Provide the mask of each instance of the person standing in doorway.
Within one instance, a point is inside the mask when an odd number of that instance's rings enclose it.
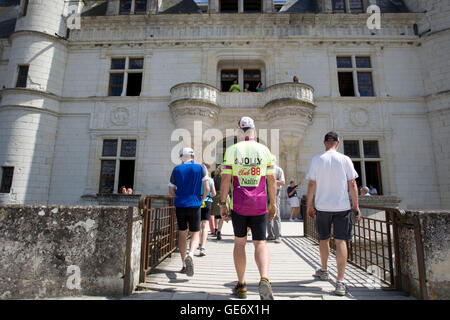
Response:
[[[194,267],[193,258],[195,249],[198,247],[201,215],[200,208],[210,191],[209,182],[206,167],[194,162],[194,151],[190,148],[183,148],[180,152],[180,158],[182,163],[174,168],[170,178],[169,187],[169,194],[175,197],[174,204],[176,208],[176,214],[179,232],[178,233],[178,245],[183,265],[181,272],[186,274],[191,278],[194,274]],[[187,242],[188,228],[191,233],[190,249],[187,254]],[[201,192],[203,183],[203,195]]]
[[[315,276],[323,280],[329,280],[329,273],[327,264],[330,250],[329,242],[333,225],[333,235],[336,245],[336,259],[338,271],[335,294],[342,296],[346,294],[347,287],[344,281],[345,269],[348,255],[346,242],[352,240],[353,227],[350,213],[352,208],[357,214],[355,221],[358,222],[361,216],[358,200],[358,189],[356,179],[358,175],[350,158],[337,151],[339,143],[338,135],[334,132],[329,132],[324,137],[325,152],[313,158],[307,176],[309,182],[307,196],[307,213],[310,218],[315,217],[316,228],[319,235],[319,245],[321,264],[321,268],[316,270]],[[350,205],[349,193],[352,201]]]
[[[276,200],[277,208],[277,212],[273,220],[268,222],[267,229],[268,235],[267,240],[274,240],[275,243],[281,243],[281,225],[280,206],[281,190],[285,183],[284,173],[282,169],[276,163],[276,158],[274,154],[272,159],[274,164],[277,190]]]
[[[259,291],[261,300],[273,300],[272,288],[269,279],[270,254],[266,241],[267,220],[271,221],[276,214],[276,186],[274,166],[271,153],[267,147],[255,141],[256,132],[254,121],[248,117],[242,117],[238,123],[240,141],[226,150],[222,172],[221,191],[221,215],[225,222],[229,220],[229,211],[226,205],[226,198],[232,185],[232,192],[230,208],[233,227],[235,236],[233,257],[238,280],[233,293],[240,298],[246,298],[247,288],[245,280],[246,260],[245,246],[247,241],[247,228],[250,227],[255,249],[255,259],[260,274]],[[266,178],[269,192],[269,205],[267,205]]]
[[[212,199],[216,194],[214,182],[212,178],[208,176],[210,191],[203,203],[201,210],[201,220],[200,233],[199,256],[206,256],[206,245],[208,233],[207,230],[207,225],[209,224],[209,220],[211,215],[211,210],[213,199]],[[203,164],[207,170],[208,174],[210,166],[208,164]]]
[[[241,92],[241,88],[240,85],[239,85],[237,80],[235,79],[229,90],[229,92]]]

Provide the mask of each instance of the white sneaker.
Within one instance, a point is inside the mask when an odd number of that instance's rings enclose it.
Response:
[[[204,248],[200,248],[200,250],[199,255],[202,256],[206,256],[206,249]]]
[[[291,222],[295,222],[295,220],[291,218],[288,220]]]

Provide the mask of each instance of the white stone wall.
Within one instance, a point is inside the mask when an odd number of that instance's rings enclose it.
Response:
[[[48,197],[50,178],[52,174],[53,152],[56,135],[57,118],[53,115],[43,112],[11,107],[12,108],[0,108],[0,151],[0,166],[14,166],[14,172],[11,194],[0,194],[0,202],[9,203],[17,203],[38,204],[47,203]]]

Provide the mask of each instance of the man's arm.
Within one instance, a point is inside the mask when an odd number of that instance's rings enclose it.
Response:
[[[215,197],[217,194],[215,186],[214,180],[211,180],[211,197]]]
[[[355,179],[353,179],[348,181],[348,190],[349,190],[352,202],[352,210],[354,210],[358,212],[359,213],[357,217],[356,218],[356,222],[358,222],[361,216],[359,205],[358,191],[357,184]]]
[[[167,187],[169,188],[169,195],[174,196],[176,196],[175,190],[177,190],[173,187],[171,186]]]
[[[177,187],[176,186],[176,182],[174,174],[174,173],[172,170],[171,176],[169,180],[169,186],[168,184],[169,190],[169,195],[176,197],[174,196],[176,196],[176,192],[175,192]]]
[[[220,213],[224,221],[228,222],[228,217],[229,213],[227,208],[226,205],[222,205],[222,203],[226,203],[226,200],[230,190],[231,180],[231,174],[226,174],[222,173],[221,179],[220,192]]]
[[[292,191],[289,193],[289,197],[293,195],[296,191],[296,187],[294,187]]]
[[[207,180],[203,180],[203,188],[202,203],[204,202],[210,191],[209,181]]]
[[[270,222],[275,216],[276,214],[276,204],[277,184],[274,173],[266,176],[268,182],[269,202],[269,214],[268,218]]]
[[[314,217],[315,213],[315,209],[313,204],[313,200],[315,192],[316,186],[316,181],[312,180],[309,180],[308,188],[307,193],[307,213],[311,218]]]

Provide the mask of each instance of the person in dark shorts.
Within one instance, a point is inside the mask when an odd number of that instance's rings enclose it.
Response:
[[[329,244],[332,225],[333,227],[333,235],[336,245],[336,259],[338,272],[336,285],[335,294],[340,295],[346,295],[347,288],[344,282],[344,276],[348,253],[346,241],[352,240],[352,234],[353,228],[350,213],[351,209],[357,212],[356,223],[361,217],[358,200],[358,188],[355,180],[358,176],[353,164],[349,157],[337,152],[339,141],[338,135],[334,132],[330,132],[325,135],[324,142],[326,152],[316,156],[312,160],[307,177],[309,181],[307,196],[307,213],[311,218],[315,217],[316,228],[319,235],[319,245],[321,264],[322,267],[316,270],[315,276],[323,280],[329,280],[329,275],[327,267],[327,263],[330,249]],[[350,205],[349,192],[352,200],[352,206]]]
[[[209,184],[210,188],[210,192],[205,199],[201,208],[201,218],[200,233],[199,256],[206,256],[206,245],[208,233],[207,230],[207,226],[209,223],[211,212],[212,203],[213,199],[212,199],[216,194],[214,182],[212,178],[208,176]],[[204,165],[208,171],[210,167],[208,164],[204,164]]]
[[[199,237],[201,213],[201,207],[210,190],[208,177],[206,168],[202,165],[194,162],[194,151],[190,148],[183,148],[180,152],[180,156],[182,163],[174,168],[170,178],[169,187],[169,194],[175,197],[174,204],[176,208],[176,214],[179,232],[179,236],[178,245],[183,265],[181,272],[185,273],[189,276],[193,276],[194,272],[194,265],[193,260],[194,252],[198,245],[199,241]],[[186,253],[188,229],[191,233],[190,250]],[[203,184],[203,195],[201,192]]]
[[[272,288],[268,277],[270,261],[270,255],[266,240],[267,221],[273,219],[276,214],[276,184],[274,164],[270,150],[265,146],[255,141],[256,130],[252,119],[248,117],[242,117],[238,124],[240,141],[226,150],[222,172],[222,177],[220,193],[221,199],[221,215],[225,222],[229,220],[229,211],[226,205],[226,200],[231,185],[232,193],[230,207],[233,227],[235,236],[233,257],[238,279],[238,282],[234,288],[233,293],[240,298],[246,298],[247,290],[245,279],[246,256],[245,247],[247,239],[247,228],[250,227],[255,249],[255,259],[260,274],[259,293],[261,300],[273,300]],[[269,193],[269,205],[267,204],[266,179]]]

